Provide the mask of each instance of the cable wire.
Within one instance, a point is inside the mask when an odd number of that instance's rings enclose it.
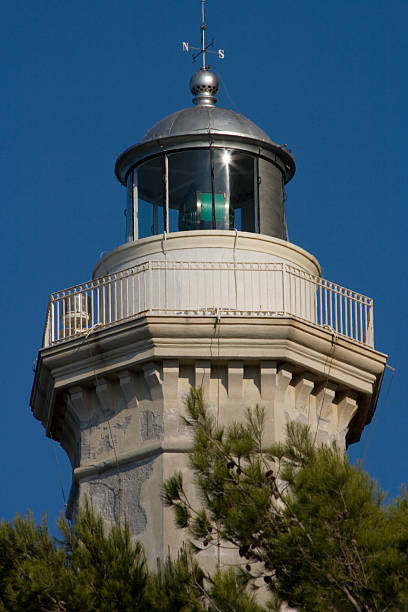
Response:
[[[324,381],[323,389],[327,387],[329,380],[330,373],[333,360],[334,352],[337,339],[337,335],[333,330],[332,335],[332,341],[330,351],[325,363],[324,370],[327,364],[329,364],[325,382]],[[322,399],[321,399],[319,412],[317,421],[316,430],[313,442],[315,444],[318,432],[321,416],[323,405],[324,396],[322,394]]]
[[[51,431],[50,432],[50,437],[52,441],[52,445],[55,458],[57,466],[58,476],[60,484],[63,499],[64,505],[65,508],[67,504],[66,502],[66,498],[64,489],[63,484],[62,472],[59,460],[57,455],[56,448],[56,442],[53,437]]]
[[[235,111],[236,112],[241,114],[238,108],[235,104],[232,98],[229,93],[228,89],[222,77],[220,72],[214,70],[214,71],[216,75],[219,79],[231,104]]]
[[[123,491],[121,474],[120,473],[120,469],[116,447],[112,431],[110,420],[110,416],[106,414],[101,403],[100,403],[102,415],[106,418],[106,420],[108,427],[110,442],[113,450],[118,480],[118,518],[115,517],[116,522],[120,524],[121,520],[122,502],[122,491]],[[93,371],[94,380],[96,387],[99,383],[99,379],[96,370]],[[93,357],[91,344],[89,347],[89,356]]]

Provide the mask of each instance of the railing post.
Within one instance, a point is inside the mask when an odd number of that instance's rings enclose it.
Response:
[[[50,311],[49,309],[48,319],[50,319],[50,329],[49,340],[49,344],[53,344],[55,340],[55,305],[53,301],[51,299],[49,306]]]
[[[165,312],[167,315],[168,307],[168,282],[167,269],[168,269],[167,265],[167,261],[165,261],[164,272],[165,298]]]
[[[42,343],[42,347],[45,348],[53,344],[54,339],[53,320],[52,298],[51,296],[48,304],[44,331]]]
[[[286,270],[286,265],[283,261],[282,266],[282,304],[283,314],[286,315],[285,293]]]
[[[60,315],[58,318],[57,336],[57,340],[60,340],[62,334],[62,339],[65,339],[66,333],[65,334],[66,329],[65,328],[66,302],[66,298],[65,291],[60,301],[61,304]],[[62,326],[61,333],[60,335],[60,326],[62,322]]]
[[[94,287],[91,286],[90,293],[91,312],[90,315],[90,325],[91,329],[96,323],[95,318],[95,296],[96,292]]]
[[[371,301],[368,312],[367,338],[366,342],[370,347],[374,347],[374,335],[373,314],[373,301]]]
[[[149,277],[148,281],[149,285],[149,300],[148,311],[152,311],[153,299],[153,292],[152,273],[152,269],[151,260],[149,260],[148,263]]]

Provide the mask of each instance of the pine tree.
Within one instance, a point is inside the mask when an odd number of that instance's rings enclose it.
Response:
[[[92,611],[143,610],[144,594],[148,579],[144,553],[139,543],[132,544],[128,527],[115,526],[106,533],[102,518],[95,515],[90,505],[86,503],[84,509],[80,510],[74,532],[62,517],[59,523],[63,538],[59,541],[50,537],[46,520],[37,526],[30,514],[23,518],[18,515],[13,523],[3,521],[0,525],[0,610],[15,611],[88,612]]]
[[[165,502],[174,508],[177,525],[190,533],[193,550],[197,551],[221,544],[237,548],[238,568],[218,568],[211,574],[205,574],[199,567],[199,558],[184,548],[175,560],[166,559],[154,573],[148,569],[142,545],[132,540],[128,526],[115,525],[109,530],[88,502],[80,509],[73,529],[63,518],[59,523],[62,534],[60,541],[50,536],[45,518],[38,526],[31,515],[0,524],[0,612],[97,612],[165,611],[170,612],[261,612],[264,608],[257,603],[251,590],[262,582],[269,593],[268,609],[278,609],[283,601],[300,611],[377,612],[408,611],[408,497],[405,491],[392,503],[386,504],[379,488],[362,469],[350,465],[345,454],[334,447],[315,446],[307,428],[294,424],[288,424],[286,443],[265,447],[263,441],[264,414],[260,407],[248,412],[246,422],[220,428],[205,410],[200,390],[192,390],[187,402],[187,423],[194,433],[193,448],[189,455],[197,486],[203,501],[201,507],[193,507],[184,488],[182,474],[175,474],[164,486]]]
[[[235,545],[241,560],[241,573],[254,587],[262,577],[271,594],[270,606],[278,606],[283,601],[300,610],[314,611],[395,611],[408,610],[408,497],[405,490],[395,503],[386,504],[379,488],[360,467],[350,466],[345,453],[335,447],[315,446],[307,428],[295,423],[288,424],[286,443],[263,447],[264,412],[259,407],[247,413],[246,423],[236,423],[226,428],[218,427],[204,407],[201,390],[193,390],[187,400],[187,424],[194,432],[194,444],[188,458],[195,475],[195,482],[203,500],[202,508],[192,507],[184,487],[181,473],[176,474],[164,484],[164,501],[174,508],[177,526],[189,530],[196,552],[218,544]]]
[[[158,563],[157,571],[153,572],[148,570],[143,549],[139,543],[132,542],[128,526],[115,525],[110,529],[106,529],[102,518],[96,515],[88,501],[79,510],[75,525],[72,529],[62,517],[58,523],[63,537],[58,540],[50,536],[45,518],[39,526],[35,524],[33,517],[29,514],[24,518],[17,516],[14,522],[0,522],[0,612],[163,612],[257,612],[261,610],[245,590],[245,582],[232,570],[225,573],[217,573],[206,581],[203,572],[187,550],[180,551],[176,559]]]

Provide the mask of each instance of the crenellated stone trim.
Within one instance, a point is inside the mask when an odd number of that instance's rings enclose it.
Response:
[[[306,415],[309,411],[309,399],[312,392],[314,388],[315,383],[313,377],[309,374],[304,374],[297,378],[294,384],[295,390],[295,408],[298,412]]]
[[[278,404],[284,401],[284,397],[287,389],[292,380],[294,368],[291,364],[286,363],[279,366],[277,376],[277,393],[275,399]]]
[[[137,409],[138,407],[137,389],[136,378],[133,372],[129,370],[124,370],[118,373],[118,378],[119,382],[125,401],[127,407]]]
[[[163,399],[163,391],[162,384],[161,373],[158,366],[154,363],[148,363],[142,365],[144,376],[145,381],[149,390],[150,394],[152,400],[159,400]]]
[[[242,400],[243,389],[243,385],[244,367],[243,361],[228,361],[228,393],[229,399],[234,400]]]
[[[328,422],[332,419],[333,415],[333,402],[335,397],[336,391],[337,386],[333,384],[328,382],[329,383],[322,383],[317,387],[315,395],[316,399],[316,406],[318,418],[324,421]]]
[[[112,383],[109,379],[103,378],[98,378],[95,387],[96,396],[98,400],[101,410],[103,414],[108,415],[113,414],[114,409],[113,404],[113,394]]]
[[[260,361],[260,377],[261,395],[261,399],[267,401],[273,401],[275,398],[276,389],[277,385],[277,380],[278,370],[276,361]]]
[[[179,360],[163,360],[163,397],[166,402],[177,402],[178,398],[179,388]]]
[[[357,401],[357,395],[351,391],[347,391],[337,405],[337,425],[340,435],[345,435],[347,433],[348,427],[358,408]]]
[[[68,390],[69,404],[72,409],[75,418],[82,424],[87,422],[91,414],[90,397],[88,390],[81,387],[76,386]]]
[[[211,360],[198,360],[195,363],[194,381],[195,380],[194,386],[197,388],[202,388],[203,392],[203,397],[208,400],[209,396],[210,389],[211,367]]]

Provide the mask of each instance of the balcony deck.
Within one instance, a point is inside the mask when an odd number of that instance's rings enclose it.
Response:
[[[51,294],[48,307],[42,347],[52,346],[128,320],[148,315],[239,317],[292,317],[331,331],[338,335],[371,348],[374,346],[373,329],[373,303],[372,299],[311,274],[295,266],[282,262],[272,263],[149,261],[136,266]]]

